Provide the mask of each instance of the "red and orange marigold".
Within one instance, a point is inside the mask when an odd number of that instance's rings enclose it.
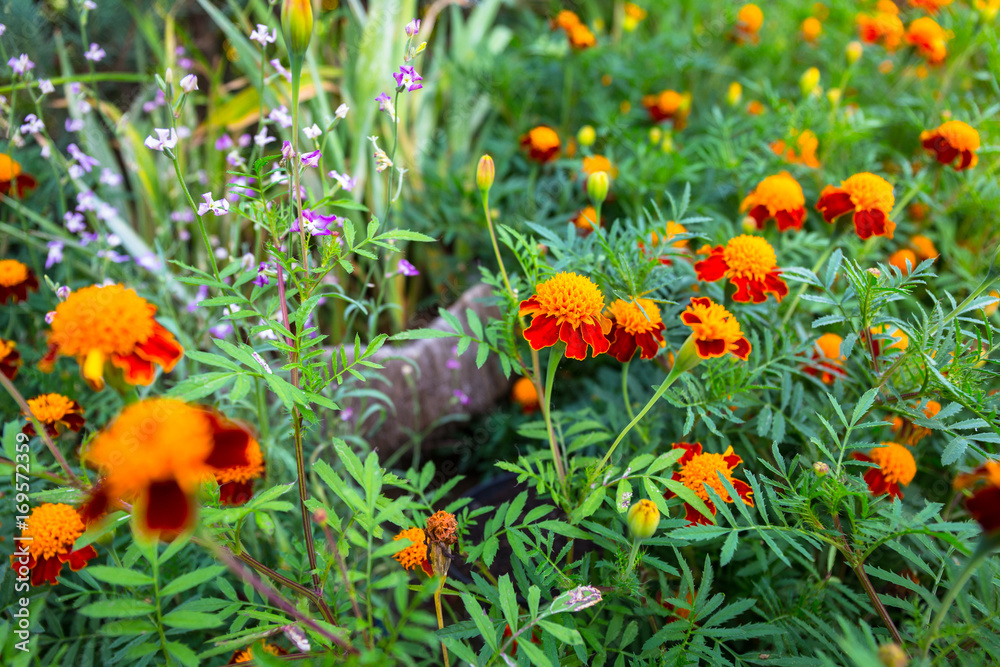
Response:
[[[865,471],[864,478],[873,496],[888,494],[891,498],[903,498],[900,486],[908,486],[916,475],[916,463],[913,455],[907,447],[893,442],[885,442],[879,447],[873,448],[867,455],[858,453],[852,455],[855,460],[875,463],[877,466]]]
[[[909,0],[909,3],[912,7],[924,9],[929,15],[936,15],[941,8],[952,4],[952,0]]]
[[[657,304],[649,299],[640,298],[633,301],[617,300],[609,306],[608,313],[612,321],[611,344],[608,353],[623,363],[630,361],[638,348],[641,359],[652,359],[665,344],[662,333],[665,328]]]
[[[220,504],[234,506],[245,504],[253,495],[253,481],[264,475],[265,469],[262,452],[258,443],[255,439],[251,439],[247,448],[247,465],[232,466],[215,470],[215,478],[219,486]]]
[[[818,143],[818,138],[814,132],[810,130],[799,131],[793,129],[790,134],[795,141],[796,148],[790,148],[784,140],[777,140],[771,144],[772,152],[782,157],[791,164],[801,164],[810,168],[818,168],[820,164],[817,157]]]
[[[681,315],[681,319],[684,324],[691,328],[696,352],[701,359],[708,359],[723,356],[727,353],[731,353],[738,358],[745,361],[751,352],[751,345],[743,334],[739,323],[728,310],[706,297],[691,298],[690,304]]]
[[[895,202],[892,185],[883,178],[874,174],[863,172],[854,175],[842,182],[840,187],[826,186],[821,193],[815,208],[822,214],[825,221],[829,223],[844,215],[851,214],[857,235],[863,240],[875,236],[884,236],[891,239],[896,225],[889,217]]]
[[[537,162],[544,163],[551,162],[558,157],[561,145],[558,134],[550,127],[541,125],[534,128],[520,138],[520,144],[528,153],[529,158]]]
[[[736,454],[731,446],[722,454],[703,452],[701,443],[680,443],[673,444],[673,449],[684,449],[684,454],[678,461],[678,470],[673,475],[673,479],[680,482],[694,493],[703,501],[714,516],[716,512],[715,506],[708,493],[706,487],[710,488],[728,505],[735,501],[726,489],[721,478],[726,478],[745,505],[754,506],[752,489],[747,483],[733,477],[736,467],[742,464],[742,459]],[[685,502],[685,518],[692,524],[711,524],[710,519]],[[673,497],[669,491],[664,496]]]
[[[604,297],[597,285],[590,279],[571,272],[561,272],[537,286],[535,295],[520,303],[520,316],[533,315],[532,323],[524,331],[524,336],[533,349],[537,350],[554,345],[560,340],[566,344],[566,357],[581,360],[587,357],[588,347],[592,348],[594,356],[608,351],[611,342],[606,337],[611,329],[611,321],[602,313],[604,306]]]
[[[897,14],[892,12],[879,11],[872,15],[862,13],[857,16],[858,33],[862,41],[873,44],[880,43],[889,51],[893,51],[899,47],[905,33],[905,27]]]
[[[804,193],[796,179],[786,171],[775,175],[766,177],[749,193],[740,206],[740,212],[747,212],[754,220],[758,229],[763,229],[766,221],[773,218],[776,222],[779,232],[790,229],[801,230],[806,214]]]
[[[85,525],[77,509],[69,505],[60,503],[43,503],[32,510],[21,533],[22,541],[11,557],[12,567],[16,573],[23,566],[31,571],[31,584],[36,587],[46,583],[56,584],[63,565],[68,563],[72,571],[79,571],[91,559],[98,555],[92,544],[77,550],[73,549],[74,543],[85,532]]]
[[[647,95],[642,98],[642,104],[653,122],[658,123],[669,121],[676,130],[684,129],[691,104],[691,93],[679,93],[673,90],[668,89],[656,94]]]
[[[53,438],[57,437],[63,429],[67,428],[75,432],[79,432],[85,422],[82,408],[78,402],[55,392],[38,396],[27,401],[30,414],[34,416],[43,427],[48,435]],[[27,421],[21,431],[30,437],[37,436],[35,425],[29,418],[29,413],[21,412]]]
[[[134,290],[118,285],[86,287],[72,292],[66,300],[57,305],[48,338],[49,350],[38,366],[45,372],[51,372],[58,355],[75,356],[85,379],[95,390],[104,388],[107,362],[120,371],[125,383],[132,385],[148,385],[153,382],[156,364],[166,372],[171,371],[183,355],[183,348],[169,331],[159,324],[154,317],[157,307],[139,296]]]
[[[930,17],[920,17],[912,22],[907,28],[904,38],[907,44],[913,45],[930,65],[937,65],[943,62],[947,55],[947,42],[951,35]]]
[[[982,527],[985,533],[992,535],[1000,532],[1000,460],[989,460],[972,472],[958,475],[954,481],[955,490],[973,490],[971,495],[966,498],[966,507],[970,514]]]
[[[0,304],[5,304],[12,299],[14,303],[26,301],[29,291],[37,291],[39,284],[37,278],[31,270],[24,264],[16,260],[5,259],[0,261]]]
[[[955,169],[960,171],[974,167],[978,162],[978,156],[976,152],[980,147],[980,136],[976,129],[959,120],[952,120],[944,123],[934,130],[923,131],[920,136],[921,143],[925,149],[933,153],[936,160],[945,165],[952,165]]]
[[[0,153],[0,195],[8,195],[13,194],[19,198],[23,197],[25,193],[37,187],[37,182],[35,178],[29,174],[23,172],[21,165],[16,161],[12,159],[9,155]]]
[[[535,412],[540,406],[538,390],[531,378],[526,377],[522,377],[514,382],[511,392],[511,400],[520,407],[523,413],[528,414]]]
[[[10,380],[14,380],[22,363],[20,355],[16,348],[16,342],[12,340],[8,340],[0,338],[0,373],[2,373]]]
[[[817,340],[813,351],[811,364],[804,367],[804,371],[808,374],[820,377],[825,384],[832,384],[837,377],[842,378],[846,376],[844,366],[846,361],[840,351],[843,341],[842,337],[833,333],[824,333]]]
[[[773,294],[778,302],[789,292],[786,283],[781,279],[775,253],[772,247],[764,238],[750,235],[742,235],[729,240],[726,246],[704,247],[698,252],[709,256],[693,265],[699,280],[712,282],[725,278],[738,288],[732,297],[734,301],[760,303],[765,302],[768,293]]]
[[[931,433],[931,429],[915,424],[909,419],[902,416],[896,416],[893,420],[892,429],[895,438],[908,446],[914,446]],[[922,411],[927,419],[932,419],[941,411],[941,406],[939,402],[932,400],[928,400]]]

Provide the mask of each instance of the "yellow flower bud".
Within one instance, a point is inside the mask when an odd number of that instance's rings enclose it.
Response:
[[[587,192],[592,202],[596,206],[605,201],[609,189],[610,181],[608,174],[603,171],[599,171],[590,175],[587,181]]]
[[[627,516],[627,522],[632,536],[636,539],[646,539],[652,536],[655,532],[660,521],[660,512],[654,503],[644,498],[632,506],[629,510]]]
[[[800,88],[803,95],[807,96],[815,90],[819,83],[821,75],[817,67],[811,67],[804,72],[800,78]]]
[[[729,85],[727,95],[727,103],[734,108],[740,101],[742,97],[742,85],[738,82],[733,81]]]
[[[287,48],[292,56],[302,57],[309,46],[313,30],[313,21],[312,0],[283,0],[281,15],[281,21]]]
[[[495,175],[495,168],[493,160],[491,156],[487,154],[482,156],[478,164],[476,175],[476,180],[477,186],[481,193],[485,194],[491,187],[494,181]]]
[[[596,131],[591,125],[585,125],[578,130],[577,138],[578,142],[581,146],[588,147],[594,144],[596,140]]]
[[[863,51],[863,47],[860,41],[851,41],[846,47],[845,53],[848,64],[853,64],[859,60]]]
[[[830,469],[828,464],[824,462],[818,461],[813,464],[813,468],[815,473],[817,477],[824,477],[828,474]]]
[[[742,219],[741,224],[742,228],[745,234],[752,234],[758,230],[758,226],[756,220],[751,216],[746,216]]]
[[[674,144],[673,139],[671,133],[666,133],[663,139],[661,144],[661,148],[664,153],[672,153],[674,149]]]
[[[827,93],[827,97],[831,104],[836,104],[840,101],[842,94],[841,88],[831,88]]]
[[[662,138],[662,130],[657,125],[649,129],[649,140],[651,144],[659,144]]]
[[[907,655],[899,645],[894,643],[880,645],[878,652],[878,658],[881,664],[887,667],[906,667],[909,661]]]

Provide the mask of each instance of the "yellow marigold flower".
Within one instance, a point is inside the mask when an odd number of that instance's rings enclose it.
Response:
[[[634,31],[640,22],[646,18],[647,12],[643,9],[635,4],[627,1],[624,5],[624,15],[623,27],[626,32]]]
[[[25,193],[37,187],[37,180],[29,174],[23,172],[21,165],[6,154],[0,153],[0,194],[5,195],[13,194],[20,199]]]
[[[77,433],[85,423],[82,409],[78,402],[55,392],[38,396],[27,401],[30,412],[43,426],[50,437],[56,438],[63,428],[68,428]],[[37,435],[34,423],[28,419],[29,413],[21,412],[28,421],[21,431],[30,437]]]
[[[240,651],[235,651],[227,665],[240,664],[252,662],[254,658],[254,653],[252,647]],[[263,652],[271,655],[278,656],[287,655],[287,651],[275,645],[264,642],[262,646]]]
[[[0,304],[6,304],[10,299],[15,303],[26,301],[29,291],[37,291],[39,284],[37,278],[31,270],[24,264],[16,260],[5,259],[0,261]]]
[[[533,381],[530,378],[522,377],[514,382],[511,394],[511,400],[518,405],[524,413],[529,414],[538,409],[540,404],[538,391]]]
[[[424,530],[415,527],[405,530],[393,538],[395,542],[404,539],[409,539],[412,544],[394,555],[394,559],[402,565],[407,570],[420,565],[430,577],[430,565],[427,559],[427,551],[426,536]]]
[[[789,229],[801,230],[806,216],[804,192],[796,179],[786,171],[763,179],[743,201],[740,207],[741,212],[748,211],[748,215],[753,218],[758,229],[763,229],[767,219],[775,219],[779,231],[785,231]]]
[[[918,263],[916,255],[912,250],[904,248],[898,250],[891,255],[888,260],[889,264],[899,269],[903,275],[907,275],[913,267],[914,269]],[[907,264],[909,261],[909,267]]]
[[[734,108],[740,101],[742,97],[743,88],[739,82],[734,81],[729,84],[727,91],[727,103]]]
[[[550,127],[543,125],[534,128],[521,137],[520,145],[527,150],[530,158],[535,161],[542,163],[550,162],[558,157],[561,144],[558,134]]]
[[[78,511],[70,505],[59,503],[43,503],[32,510],[21,533],[23,539],[11,557],[12,569],[21,576],[26,576],[30,570],[32,586],[39,586],[45,583],[57,584],[63,564],[68,563],[72,571],[77,571],[86,565],[87,561],[97,556],[95,548],[91,545],[74,551],[72,546],[85,530],[85,525]]]
[[[617,300],[609,306],[608,313],[613,323],[611,335],[612,343],[608,353],[623,363],[630,361],[638,348],[642,359],[652,359],[665,344],[662,333],[665,328],[658,306],[651,300],[639,298],[634,301]]]
[[[588,346],[592,348],[594,356],[607,352],[611,344],[605,336],[611,331],[611,322],[603,315],[604,297],[597,285],[590,279],[569,271],[557,274],[536,287],[536,294],[520,304],[520,316],[533,315],[532,323],[522,334],[534,350],[552,346],[560,340],[566,344],[566,357],[581,360],[587,357]]]
[[[224,505],[233,506],[245,504],[253,496],[253,481],[264,475],[265,469],[262,452],[258,442],[252,438],[247,445],[247,464],[215,470],[216,481],[219,485],[220,503]]]
[[[928,64],[935,65],[942,63],[947,55],[947,42],[950,36],[942,27],[929,17],[920,17],[912,22],[907,28],[905,35],[906,43],[915,46],[920,54],[927,60]]]
[[[818,39],[822,32],[822,24],[820,20],[814,17],[807,17],[802,23],[800,28],[803,38],[810,43],[815,43]]]
[[[733,477],[734,470],[743,462],[730,445],[723,454],[711,453],[704,453],[700,443],[681,443],[673,443],[673,449],[684,449],[684,454],[678,461],[678,471],[673,474],[673,479],[680,482],[694,493],[703,501],[714,516],[716,508],[708,493],[706,486],[711,488],[726,504],[735,502],[724,486],[720,478],[720,474],[729,482],[745,504],[753,507],[752,488],[746,483]],[[710,524],[711,520],[685,502],[686,518],[691,524]]]
[[[648,539],[654,535],[660,521],[660,514],[659,510],[653,502],[646,499],[642,499],[630,507],[627,514],[627,524],[634,539]]]
[[[860,41],[850,41],[845,48],[845,53],[848,64],[853,64],[859,60],[863,52],[863,47]]]
[[[934,153],[938,162],[945,165],[953,165],[956,170],[962,170],[974,167],[978,162],[978,156],[976,152],[980,147],[980,136],[976,129],[961,121],[953,120],[944,123],[936,129],[922,132],[920,137],[923,147],[927,150]]]
[[[867,455],[856,453],[851,456],[856,460],[876,463],[878,467],[869,469],[864,475],[864,480],[868,485],[871,493],[875,496],[887,494],[892,498],[903,498],[900,486],[908,486],[916,475],[916,463],[912,453],[905,446],[892,442],[883,442],[882,446],[872,449]]]
[[[910,6],[923,9],[929,14],[933,16],[943,7],[950,5],[953,0],[909,0]]]
[[[605,172],[613,178],[618,176],[618,169],[612,164],[608,158],[602,155],[584,156],[582,163],[582,169],[585,175],[589,176],[601,171]]]
[[[7,340],[0,338],[0,373],[2,373],[10,380],[14,380],[22,363],[20,355],[16,348],[16,342],[11,340]]]
[[[86,455],[87,460],[103,473],[98,495],[106,500],[119,498],[134,503],[133,516],[140,534],[168,539],[189,528],[195,520],[196,508],[194,497],[201,483],[221,470],[251,465],[251,451],[254,438],[246,427],[229,421],[212,411],[169,398],[154,398],[129,404],[108,427],[94,438]]]
[[[816,207],[822,214],[826,222],[831,223],[836,219],[844,215],[853,213],[853,221],[857,234],[863,240],[876,236],[885,236],[891,239],[896,225],[889,217],[895,201],[891,184],[883,178],[874,174],[865,172],[854,175],[842,182],[840,187],[826,186],[821,193]]]
[[[690,304],[681,315],[682,322],[691,328],[697,355],[702,359],[724,356],[728,352],[745,362],[751,351],[751,345],[743,334],[739,323],[727,309],[705,297],[691,298]]]
[[[597,214],[596,210],[593,206],[588,205],[579,212],[573,220],[573,224],[580,230],[585,233],[589,233],[596,227],[601,226],[601,222],[597,220]]]
[[[751,42],[755,44],[759,42],[759,31],[762,26],[764,18],[762,10],[757,5],[750,3],[742,6],[738,12],[735,33],[737,41],[741,43],[747,41]]]
[[[812,356],[812,363],[802,368],[807,374],[820,377],[825,384],[832,384],[837,377],[844,377],[845,373],[843,368],[846,360],[841,353],[843,338],[837,334],[825,333],[817,340]]]
[[[668,89],[656,94],[643,96],[642,103],[652,121],[658,123],[669,121],[676,130],[684,129],[691,104],[691,93],[679,93],[673,90]]]
[[[726,278],[738,288],[732,299],[738,302],[763,303],[767,298],[767,294],[772,293],[778,302],[789,292],[786,283],[781,279],[775,253],[771,245],[762,237],[746,235],[741,235],[730,240],[725,247],[720,245],[713,248],[706,246],[699,253],[709,254],[707,258],[696,263],[694,267],[699,280],[711,282]]]
[[[73,291],[66,300],[57,305],[48,338],[49,350],[38,366],[45,372],[51,371],[58,355],[76,356],[84,378],[96,390],[103,389],[107,361],[121,371],[123,380],[130,385],[149,385],[153,381],[156,364],[169,373],[183,356],[183,349],[174,336],[154,319],[157,308],[122,285],[87,287]]]
[[[458,539],[456,518],[454,514],[442,510],[441,509],[427,519],[425,532],[427,537],[430,542],[440,542],[450,546],[456,544]]]

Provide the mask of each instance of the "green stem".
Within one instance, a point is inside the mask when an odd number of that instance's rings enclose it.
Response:
[[[561,485],[565,488],[566,475],[559,446],[554,433],[551,416],[551,394],[556,370],[563,354],[563,349],[561,345],[554,346],[548,360],[546,383],[541,403],[552,455],[554,463]]]
[[[637,538],[633,538],[633,541],[629,557],[627,572],[630,573],[633,571],[637,557],[640,546],[640,540]]]
[[[222,282],[214,254],[205,225],[203,217],[198,212],[198,207],[195,203],[185,182],[177,155],[171,152],[170,156],[173,162],[178,181],[198,222],[199,228],[213,272],[217,282]],[[174,128],[176,131],[176,122],[174,122]]]
[[[788,323],[808,285],[804,282],[801,284],[781,321],[782,328]],[[834,250],[839,244],[835,242],[831,242],[824,251],[813,267],[812,272],[814,273],[819,270],[822,266],[832,254]]]
[[[488,191],[482,191],[482,198],[483,208],[487,223],[493,247],[503,279],[506,288],[512,299],[516,299],[510,283],[499,249],[488,205]]]

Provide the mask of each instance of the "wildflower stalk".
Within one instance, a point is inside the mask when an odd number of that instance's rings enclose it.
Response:
[[[488,202],[488,191],[483,189],[481,198],[485,216],[493,247],[505,286],[512,299],[516,299],[515,295],[512,289],[506,269],[499,250]]]
[[[554,433],[551,416],[551,394],[556,370],[563,354],[563,345],[557,345],[552,348],[548,361],[546,381],[544,393],[541,398],[541,404],[553,459],[557,474],[561,484],[565,489],[566,475],[559,446]]]
[[[441,602],[441,592],[444,586],[446,580],[446,576],[440,576],[440,580],[437,588],[434,594],[434,601],[437,620],[439,630],[443,630],[444,626]],[[442,655],[444,667],[449,667],[449,656],[443,640],[441,644]]]
[[[198,213],[198,207],[195,203],[191,195],[183,176],[178,158],[174,152],[167,149],[165,151],[171,159],[173,163],[177,179],[194,214],[198,222],[199,228],[212,269],[216,281],[222,282],[219,271],[204,222],[203,216]],[[176,120],[171,113],[173,129],[176,131]]]

